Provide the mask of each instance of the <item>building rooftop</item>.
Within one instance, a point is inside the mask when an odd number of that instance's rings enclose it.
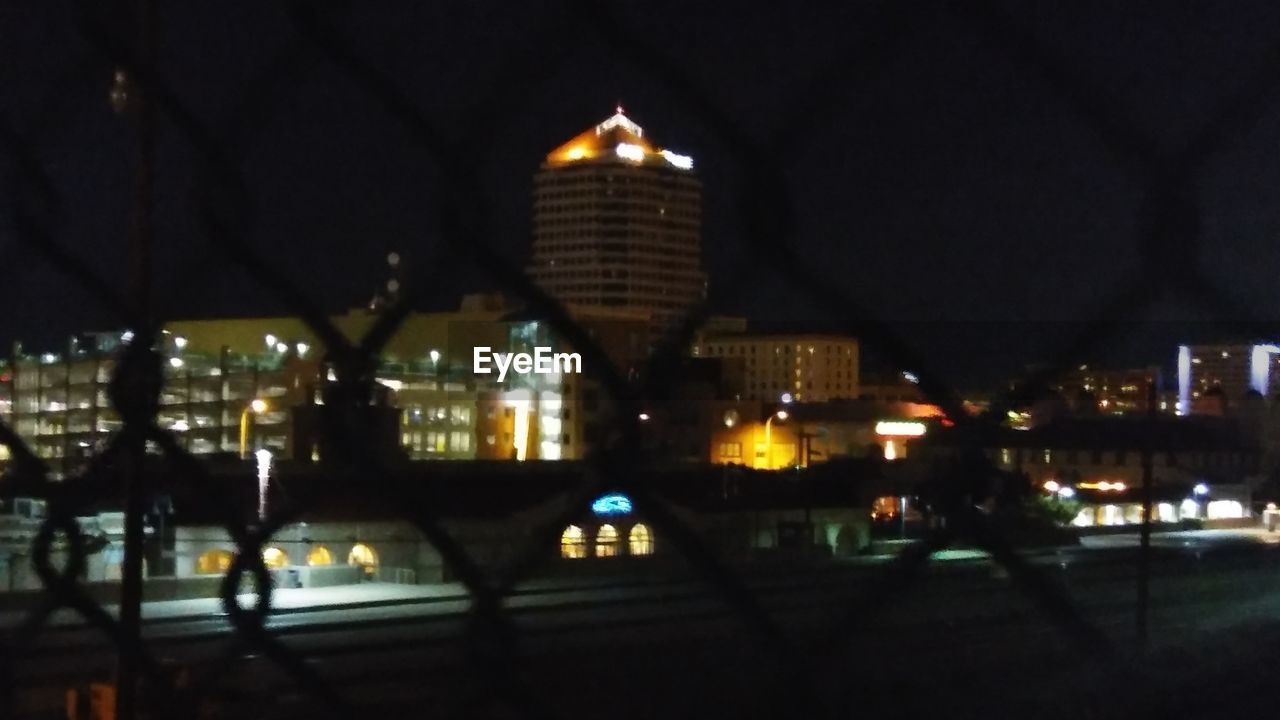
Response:
[[[691,157],[660,148],[645,137],[643,128],[626,116],[622,107],[618,106],[614,114],[593,127],[584,131],[548,154],[545,161],[548,166],[560,166],[583,161],[596,160],[623,160],[638,164],[657,162],[682,170],[692,170],[693,162]]]

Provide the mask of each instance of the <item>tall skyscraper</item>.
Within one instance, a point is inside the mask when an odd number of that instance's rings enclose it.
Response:
[[[706,297],[706,278],[701,267],[701,184],[693,171],[693,158],[656,146],[619,106],[615,114],[550,152],[535,177],[533,258],[528,272],[538,285],[565,304],[643,311],[650,316],[650,336],[656,341],[679,324],[692,306]]]

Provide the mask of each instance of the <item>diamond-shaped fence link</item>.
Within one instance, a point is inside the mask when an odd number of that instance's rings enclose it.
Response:
[[[335,8],[299,1],[281,7],[293,31],[216,119],[193,108],[191,88],[177,87],[166,64],[126,20],[95,3],[81,2],[70,13],[92,56],[67,58],[67,87],[122,71],[148,110],[184,145],[194,169],[193,216],[212,256],[221,256],[271,293],[322,340],[337,375],[329,414],[338,427],[340,457],[322,466],[323,484],[379,497],[433,546],[471,600],[464,651],[474,688],[467,714],[480,717],[551,717],[555,713],[525,675],[521,633],[508,608],[517,587],[552,558],[562,528],[584,516],[592,498],[622,490],[738,621],[748,641],[778,664],[772,687],[742,689],[760,696],[762,712],[809,716],[832,707],[819,708],[820,686],[858,673],[870,662],[857,651],[862,633],[888,608],[928,581],[923,572],[933,553],[963,542],[985,550],[1032,606],[1082,650],[1108,658],[1116,646],[1077,609],[1056,580],[1023,559],[972,505],[963,489],[997,472],[979,446],[982,429],[1117,335],[1120,317],[1175,294],[1228,317],[1249,318],[1251,313],[1197,268],[1202,209],[1196,185],[1226,141],[1247,130],[1276,98],[1280,56],[1267,57],[1186,146],[1169,151],[1125,119],[1117,102],[997,2],[922,4],[888,2],[869,16],[871,40],[830,61],[778,111],[773,137],[755,138],[690,70],[671,58],[608,3],[566,2],[546,7],[547,55],[514,55],[477,106],[448,119],[465,134],[455,137],[392,75],[348,37],[343,27],[356,15],[383,12],[372,6]],[[466,148],[501,128],[499,108],[565,68],[581,35],[604,40],[599,46],[643,70],[688,116],[714,132],[743,163],[737,205],[743,215],[741,248],[819,306],[838,308],[843,330],[918,377],[923,394],[973,439],[971,451],[936,479],[944,526],[901,554],[873,587],[860,588],[819,647],[802,646],[769,611],[751,585],[653,492],[653,464],[640,440],[638,408],[663,392],[670,361],[680,356],[706,318],[706,307],[693,308],[677,339],[655,353],[640,385],[613,366],[592,336],[490,241],[488,193]],[[917,15],[941,12],[958,28],[983,39],[1035,76],[1126,166],[1150,178],[1141,231],[1133,239],[1142,255],[1135,282],[1103,294],[1076,336],[1066,338],[1051,362],[978,417],[968,415],[949,379],[850,292],[813,268],[795,248],[789,177],[782,169],[781,154],[837,120],[822,110],[830,93],[858,93],[911,34]],[[441,522],[439,511],[381,459],[357,409],[367,396],[376,359],[415,303],[397,304],[354,344],[330,321],[315,293],[265,258],[247,238],[256,220],[254,193],[242,169],[256,133],[276,117],[294,85],[314,74],[356,84],[367,106],[398,120],[415,149],[449,182],[434,199],[442,245],[426,265],[443,274],[451,264],[471,263],[572,345],[618,411],[614,444],[589,457],[586,479],[499,571],[487,570]],[[25,128],[0,114],[0,149],[11,183],[8,210],[16,246],[4,249],[0,264],[9,273],[25,262],[45,262],[137,334],[115,367],[110,396],[123,427],[80,471],[59,481],[12,426],[0,422],[0,440],[10,454],[4,481],[14,492],[49,497],[49,511],[30,553],[44,593],[0,649],[0,716],[22,715],[20,666],[57,611],[67,608],[103,634],[123,658],[117,691],[133,694],[132,686],[169,687],[158,647],[140,637],[137,619],[117,618],[85,592],[78,579],[89,553],[76,514],[102,502],[120,504],[130,492],[144,505],[166,489],[138,455],[148,443],[164,458],[166,482],[182,482],[221,517],[238,550],[219,591],[235,639],[186,695],[152,697],[147,711],[130,701],[135,717],[197,717],[225,691],[217,681],[253,655],[282,672],[316,712],[338,717],[366,717],[344,692],[267,625],[272,613],[272,582],[261,552],[274,534],[306,512],[308,499],[248,527],[214,486],[207,466],[156,423],[163,368],[151,345],[162,318],[155,298],[139,306],[58,238],[58,219],[66,212],[41,157],[64,130],[66,109],[53,102],[25,113],[39,121]],[[239,596],[252,592],[256,601],[244,607]]]

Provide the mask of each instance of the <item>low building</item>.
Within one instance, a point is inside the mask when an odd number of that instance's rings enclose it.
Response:
[[[803,548],[825,554],[853,554],[868,543],[869,504],[860,491],[866,470],[817,473],[800,482],[778,482],[775,475],[705,466],[654,468],[644,482],[664,511],[655,518],[623,491],[604,492],[578,509],[569,506],[592,470],[583,463],[407,462],[387,467],[384,477],[367,477],[355,486],[348,475],[322,471],[315,463],[285,462],[271,467],[264,487],[247,461],[212,462],[200,483],[176,482],[166,474],[177,471],[155,462],[156,484],[173,490],[148,517],[144,548],[147,599],[214,596],[240,550],[227,528],[229,523],[258,524],[262,509],[293,518],[262,543],[262,560],[278,587],[317,586],[363,582],[432,583],[457,578],[413,519],[431,517],[481,568],[503,570],[529,550],[528,544],[544,538],[547,574],[610,573],[627,563],[684,564],[683,551],[669,533],[668,518],[675,518],[722,557],[741,563],[771,552]],[[116,506],[88,508],[78,519],[90,553],[82,579],[89,594],[104,600],[117,595],[123,557],[123,515]],[[5,528],[7,588],[30,591],[41,586],[30,566],[30,547],[43,521],[41,500],[23,499],[11,503],[12,519],[0,512],[0,528]],[[65,547],[55,546],[54,563],[65,562]]]
[[[992,427],[982,432],[959,428],[932,433],[919,447],[918,456],[926,463],[972,449],[974,442],[997,469],[1023,475],[1033,489],[1081,504],[1075,524],[1081,526],[1141,523],[1141,496],[1146,460],[1149,456],[1154,497],[1153,521],[1178,522],[1185,520],[1237,520],[1251,516],[1251,490],[1259,484],[1262,454],[1254,436],[1234,420],[1218,418],[1179,418],[1163,415],[1153,419],[1133,417],[1067,418],[1026,430]]]
[[[833,459],[874,457],[892,460],[906,458],[909,448],[934,427],[939,427],[945,419],[937,406],[921,403],[878,403],[859,400],[785,404],[752,402],[730,403],[722,406],[723,416],[711,439],[711,463],[741,465],[758,469],[778,469],[792,467],[806,467]]]

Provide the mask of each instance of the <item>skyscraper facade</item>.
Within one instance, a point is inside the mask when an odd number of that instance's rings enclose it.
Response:
[[[660,339],[680,324],[692,306],[706,298],[706,278],[701,266],[701,184],[694,173],[692,158],[656,146],[619,106],[615,114],[549,153],[536,176],[534,184],[533,252],[529,273],[537,285],[567,305],[614,308],[648,313],[651,339]]]

